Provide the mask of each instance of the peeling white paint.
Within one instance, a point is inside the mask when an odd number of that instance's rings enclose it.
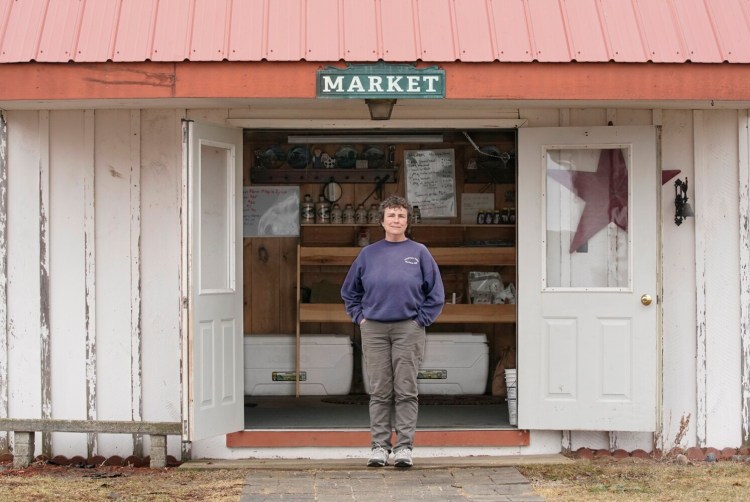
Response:
[[[705,148],[703,143],[705,139],[703,110],[695,110],[693,114],[694,160],[695,168],[695,179],[692,184],[694,194],[695,228],[695,272],[696,294],[696,377],[697,410],[696,419],[696,444],[700,447],[706,447],[707,431],[707,393],[706,314],[706,292],[705,261],[706,253],[704,233],[706,212],[701,210],[701,205],[705,199],[703,192],[705,172]]]
[[[7,124],[4,112],[0,111],[0,418],[9,418],[8,353],[9,348],[8,339],[7,268],[7,234],[8,212],[7,200],[8,164],[7,154],[8,150]],[[0,431],[0,454],[9,453],[9,432]]]
[[[50,259],[49,236],[50,180],[50,120],[49,111],[44,110],[39,112],[39,165],[38,169],[39,179],[39,240],[40,310],[39,322],[41,369],[41,410],[42,418],[47,419],[52,418],[52,389],[50,323]],[[42,432],[42,455],[52,458],[52,437],[50,432]]]
[[[738,133],[739,141],[739,241],[740,267],[740,322],[741,352],[741,395],[742,417],[742,445],[746,447],[750,446],[750,118],[747,110],[743,110],[739,115]]]
[[[134,422],[143,420],[142,379],[142,345],[141,322],[141,193],[140,172],[141,168],[140,121],[140,111],[132,110],[130,114],[130,261],[130,275],[131,351],[131,418]],[[133,434],[133,453],[137,456],[143,456],[143,434]]]
[[[93,110],[85,110],[84,115],[84,142],[85,156],[90,161],[86,163],[84,181],[84,219],[83,223],[84,231],[85,308],[86,386],[86,419],[91,420],[97,420],[97,378],[96,329],[96,297],[95,228],[95,163],[94,148],[95,114]],[[87,437],[88,456],[97,455],[97,436],[94,432]]]

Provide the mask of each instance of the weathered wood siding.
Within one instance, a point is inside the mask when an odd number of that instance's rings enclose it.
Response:
[[[7,111],[8,135],[7,173],[8,185],[7,235],[2,244],[8,248],[7,272],[1,271],[9,286],[3,307],[7,313],[7,365],[0,366],[0,394],[8,396],[2,416],[79,419],[180,421],[179,257],[180,253],[180,152],[179,113],[173,110],[72,110],[64,111]],[[141,455],[146,447],[141,436],[44,433],[36,440],[38,455]],[[180,456],[180,438],[170,438],[170,453]],[[0,445],[6,451],[6,438]]]
[[[6,111],[7,144],[0,143],[0,201],[7,195],[7,211],[0,205],[0,352],[0,417],[43,417],[81,419],[181,421],[183,362],[180,338],[180,291],[181,117],[224,123],[226,117],[243,117],[247,110],[136,110]],[[662,262],[661,429],[656,438],[652,434],[565,432],[563,447],[642,448],[702,445],[718,447],[739,446],[748,427],[748,308],[740,302],[740,291],[748,296],[747,249],[747,190],[747,113],[734,110],[556,109],[529,108],[515,111],[497,108],[492,113],[528,119],[528,127],[557,126],[652,124],[661,126],[661,169],[678,169],[691,180],[689,195],[697,217],[674,226],[673,181],[661,187]],[[53,434],[46,441],[39,434],[36,453],[126,455],[149,447],[136,436]],[[179,439],[170,436],[169,453],[180,455]],[[0,451],[8,449],[8,435],[0,435]],[[244,254],[258,257],[258,249],[250,247]]]

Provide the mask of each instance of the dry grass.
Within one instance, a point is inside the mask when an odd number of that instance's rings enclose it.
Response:
[[[680,465],[670,462],[642,461],[631,461],[627,462],[606,460],[586,461],[581,460],[568,464],[519,466],[519,470],[531,481],[535,492],[551,501],[612,501],[750,501],[750,462],[739,462],[698,463],[687,465]]]
[[[697,463],[693,465],[678,465],[672,462],[628,459],[621,461],[600,459],[593,461],[579,460],[569,464],[523,465],[517,468],[532,481],[535,492],[551,501],[650,501],[750,501],[750,462]],[[0,470],[0,497],[1,501],[60,500],[91,501],[95,500],[202,501],[238,501],[248,469],[218,469],[214,470],[125,468],[103,467],[91,469],[35,464],[24,470]]]

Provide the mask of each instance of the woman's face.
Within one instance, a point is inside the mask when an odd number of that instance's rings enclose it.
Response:
[[[384,210],[382,225],[385,231],[385,240],[394,242],[406,240],[405,232],[408,226],[408,213],[407,209],[399,207],[389,207]]]

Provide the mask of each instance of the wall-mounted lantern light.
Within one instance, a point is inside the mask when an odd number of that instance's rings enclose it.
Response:
[[[395,99],[366,99],[365,101],[369,109],[370,115],[372,120],[389,120],[391,116],[392,110],[397,100]]]
[[[688,186],[688,178],[686,177],[684,182],[678,178],[674,183],[675,189],[675,224],[679,226],[686,217],[694,217],[694,212],[688,200],[687,194]]]

